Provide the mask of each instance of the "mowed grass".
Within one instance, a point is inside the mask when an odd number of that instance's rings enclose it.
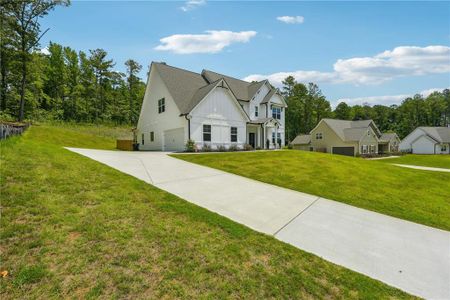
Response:
[[[329,154],[294,150],[284,150],[282,151],[268,151],[245,153],[204,154],[181,154],[172,156],[191,162],[201,164],[283,187],[320,196],[384,214],[450,231],[450,174],[437,172],[414,170],[362,159]]]
[[[413,154],[409,154],[396,158],[378,160],[378,162],[389,163],[406,164],[413,165],[430,167],[445,168],[450,169],[450,155],[446,154],[438,155],[425,155]]]
[[[412,298],[409,295],[375,280],[325,261],[316,256],[309,254],[196,206],[125,174],[64,149],[62,145],[111,149],[115,143],[112,138],[67,128],[47,126],[33,126],[24,135],[1,142],[1,198],[2,212],[0,232],[1,240],[1,270],[9,270],[10,276],[0,279],[0,295],[2,299],[42,298],[124,298],[131,299],[154,298],[210,298],[214,299],[231,298],[349,299]]]

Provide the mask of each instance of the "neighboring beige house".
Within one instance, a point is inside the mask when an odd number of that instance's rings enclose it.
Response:
[[[346,120],[322,119],[314,129],[312,129],[309,135],[298,135],[291,143],[294,149],[323,152],[352,156],[359,155],[392,152],[398,151],[398,146],[400,141],[396,133],[381,133],[373,120],[351,121]]]
[[[418,127],[402,140],[400,144],[400,150],[406,152],[410,152],[416,154],[450,154],[450,127]]]

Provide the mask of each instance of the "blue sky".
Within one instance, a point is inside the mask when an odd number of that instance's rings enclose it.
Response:
[[[184,2],[170,1],[159,2],[153,1],[72,1],[71,6],[58,8],[42,20],[42,29],[51,28],[42,40],[41,46],[45,47],[50,40],[82,51],[103,47],[116,63],[115,69],[121,71],[125,69],[123,63],[129,58],[137,60],[146,70],[151,61],[164,61],[171,65],[199,72],[204,68],[240,78],[255,79],[269,78],[273,84],[278,85],[287,74],[292,74],[301,82],[316,82],[333,105],[343,98],[351,104],[359,103],[384,104],[399,103],[402,98],[412,94],[450,87],[450,2],[285,2],[253,1],[249,2],[189,0]],[[141,77],[146,77],[143,70]]]

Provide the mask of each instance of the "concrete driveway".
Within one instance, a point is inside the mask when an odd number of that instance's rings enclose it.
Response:
[[[318,197],[278,187],[210,168],[197,165],[173,158],[162,152],[126,152],[67,148],[72,151],[88,157],[149,183],[191,202],[243,224],[258,231],[274,236],[278,239],[315,254],[337,264],[367,275],[415,295],[431,299],[450,299],[450,232],[429,227],[387,216]]]

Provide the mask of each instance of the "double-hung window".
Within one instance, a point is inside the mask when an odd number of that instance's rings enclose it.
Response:
[[[281,108],[279,107],[272,107],[272,116],[275,120],[276,119],[280,120],[281,118]]]
[[[203,141],[206,142],[210,142],[211,140],[211,125],[203,125]]]
[[[255,106],[255,117],[258,117],[259,113],[259,110],[258,112],[259,108],[258,106]]]
[[[237,142],[237,127],[231,127],[231,142]]]
[[[158,113],[162,113],[165,112],[165,98],[162,98],[158,100]]]
[[[368,150],[368,146],[367,145],[363,145],[361,146],[362,150],[362,154],[367,154]]]

